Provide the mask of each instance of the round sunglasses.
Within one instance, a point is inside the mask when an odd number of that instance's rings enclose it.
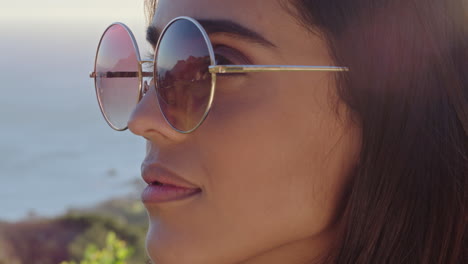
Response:
[[[95,80],[96,93],[101,112],[109,126],[118,131],[122,131],[128,129],[128,122],[133,111],[148,88],[148,81],[143,81],[143,77],[153,77],[154,85],[161,113],[169,125],[175,130],[181,133],[190,133],[197,129],[207,117],[213,103],[216,85],[216,74],[281,71],[348,71],[348,67],[324,66],[280,65],[217,65],[212,44],[204,28],[193,18],[182,16],[170,21],[162,31],[157,42],[153,61],[147,61],[141,60],[139,50],[134,35],[128,27],[121,23],[114,23],[105,30],[100,40],[96,54],[94,70],[89,76]],[[144,72],[143,67],[144,62],[153,64],[153,72]]]

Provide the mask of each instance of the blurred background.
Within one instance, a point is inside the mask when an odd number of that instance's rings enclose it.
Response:
[[[0,263],[16,264],[55,264],[65,260],[79,260],[89,245],[103,246],[111,231],[117,233],[117,240],[123,238],[133,249],[133,263],[142,263],[142,241],[146,226],[146,213],[138,199],[144,184],[140,177],[140,164],[144,157],[144,141],[128,132],[114,132],[105,122],[100,112],[96,99],[93,80],[88,77],[92,70],[98,41],[106,27],[113,22],[123,22],[129,26],[137,39],[142,57],[146,57],[150,47],[145,40],[146,19],[143,0],[82,0],[78,1],[62,0],[33,0],[11,1],[2,0],[0,11],[0,186]]]

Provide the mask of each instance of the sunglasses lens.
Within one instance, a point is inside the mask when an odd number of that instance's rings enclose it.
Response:
[[[210,60],[210,54],[207,42],[197,25],[190,21],[185,19],[180,19],[172,23],[166,30],[161,38],[158,49],[156,53],[156,60],[155,74],[157,82],[156,87],[160,107],[163,114],[169,123],[179,131],[188,132],[192,130],[200,124],[206,116],[212,95],[211,83],[212,85],[212,78],[209,72]]]
[[[95,67],[96,77],[96,91],[101,110],[106,120],[110,126],[117,130],[123,130],[127,128],[127,124],[131,114],[138,102],[140,93],[139,90],[139,80],[138,76],[139,62],[137,55],[138,50],[132,38],[131,32],[127,28],[120,24],[114,24],[108,28],[102,37],[98,50]]]

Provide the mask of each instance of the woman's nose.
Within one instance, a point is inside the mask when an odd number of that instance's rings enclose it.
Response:
[[[148,86],[144,85],[146,87],[147,91],[138,104],[132,114],[129,120],[128,125],[129,130],[136,135],[142,136],[151,141],[161,140],[170,141],[179,141],[184,139],[187,135],[176,131],[168,124],[161,112],[158,103],[156,92],[152,81],[152,83]]]

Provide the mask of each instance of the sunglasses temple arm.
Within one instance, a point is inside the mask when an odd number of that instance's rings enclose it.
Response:
[[[312,66],[290,65],[218,65],[214,66],[209,66],[209,73],[235,73],[256,72],[260,72],[281,71],[349,71],[348,67],[326,66]]]
[[[140,73],[138,72],[105,72],[101,73],[91,72],[90,74],[90,78],[98,78],[96,77],[105,78],[138,78]],[[141,72],[141,77],[153,77],[153,73],[151,72]]]

